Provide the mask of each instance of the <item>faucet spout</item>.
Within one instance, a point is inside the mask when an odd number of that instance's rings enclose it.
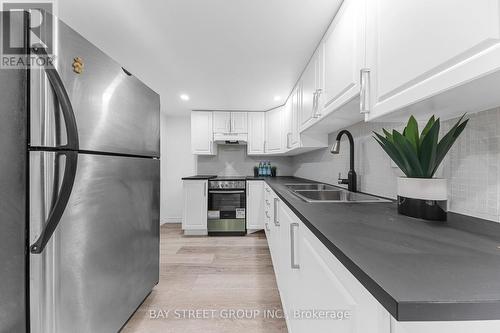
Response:
[[[335,142],[331,149],[331,154],[339,154],[340,150],[340,141],[343,135],[346,135],[348,138],[350,146],[350,168],[347,179],[341,179],[339,175],[339,184],[348,184],[348,190],[353,192],[357,192],[357,176],[354,169],[354,141],[351,133],[347,130],[343,130],[338,133]]]

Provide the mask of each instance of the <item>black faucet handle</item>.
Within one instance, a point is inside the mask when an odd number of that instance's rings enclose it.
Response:
[[[343,179],[340,172],[339,171],[338,180],[338,184],[348,184],[349,182],[349,180],[347,179]]]

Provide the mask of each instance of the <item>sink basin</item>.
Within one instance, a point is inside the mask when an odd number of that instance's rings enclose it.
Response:
[[[309,184],[286,184],[285,186],[294,194],[306,202],[314,203],[318,202],[339,203],[356,203],[379,202],[390,202],[390,201],[366,194],[347,191],[331,185],[319,183],[313,183]]]
[[[356,193],[343,190],[297,190],[293,192],[304,200],[308,202],[373,202],[388,202],[388,200],[381,199],[370,195],[360,193]]]
[[[331,185],[320,183],[310,183],[308,184],[286,184],[285,186],[289,189],[293,191],[307,190],[318,191],[331,191],[329,190],[335,191],[339,191],[339,188],[336,187]]]

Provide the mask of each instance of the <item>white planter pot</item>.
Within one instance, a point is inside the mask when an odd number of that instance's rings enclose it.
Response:
[[[429,220],[446,220],[447,210],[447,180],[440,178],[414,178],[400,177],[397,179],[398,209],[398,213],[409,216]]]

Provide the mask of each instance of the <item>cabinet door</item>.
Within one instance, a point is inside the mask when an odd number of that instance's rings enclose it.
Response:
[[[231,113],[229,112],[213,112],[213,132],[216,133],[230,133],[231,131]]]
[[[255,231],[256,230],[260,230],[264,228],[264,181],[247,181],[247,209],[246,213],[247,223],[247,229]]]
[[[334,312],[338,316],[345,316],[343,320],[338,319],[310,320],[295,316],[292,326],[299,332],[361,332],[386,333],[390,332],[390,315],[380,304],[337,259],[301,221],[297,221],[299,226],[298,231],[295,235],[297,242],[296,254],[299,274],[297,279],[300,283],[294,286],[292,290],[300,290],[295,294],[294,303],[297,309],[320,309]]]
[[[271,230],[272,216],[272,207],[271,202],[272,200],[271,195],[272,191],[267,184],[264,184],[264,227],[270,252],[273,257],[273,246]]]
[[[280,107],[266,112],[266,132],[265,153],[278,153],[282,151],[282,107]]]
[[[289,144],[290,148],[295,148],[300,145],[299,120],[301,112],[301,94],[302,86],[300,81],[297,86],[294,90],[291,96],[291,114],[290,116],[291,120],[290,127],[291,128],[290,142]]]
[[[292,126],[291,111],[292,113],[291,106],[291,98],[289,98],[283,107],[282,114],[282,123],[283,128],[282,132],[284,145],[284,152],[288,151],[291,147],[290,146],[292,131],[291,124]]]
[[[500,0],[450,0],[430,1],[369,0],[367,10],[367,66],[370,70],[369,83],[369,92],[371,96],[371,109],[366,118],[372,119],[433,96],[487,74],[500,69]]]
[[[193,154],[202,155],[211,155],[215,153],[215,150],[213,142],[212,121],[212,112],[207,112],[195,111],[191,113],[191,148]]]
[[[292,266],[292,241],[296,240],[291,238],[298,235],[298,231],[296,227],[294,217],[286,205],[280,202],[278,207],[279,217],[279,246],[277,251],[278,257],[274,264],[275,271],[279,271],[279,276],[277,273],[277,281],[283,308],[288,315],[287,322],[288,331],[293,333],[310,332],[314,332],[309,330],[301,331],[300,327],[296,325],[296,321],[293,317],[294,311],[299,309],[298,301],[300,296],[300,289],[304,287],[299,279],[299,270]],[[298,262],[298,258],[294,257],[294,261]]]
[[[264,149],[265,141],[265,112],[248,112],[248,134],[247,153],[248,155],[263,154],[265,153]]]
[[[301,108],[300,123],[301,127],[307,126],[309,122],[313,120],[313,109],[315,101],[316,91],[316,78],[314,57],[309,63],[304,72],[301,79],[302,86],[301,95]]]
[[[323,42],[324,60],[324,85],[320,99],[320,104],[325,114],[337,109],[358,95],[360,91],[360,70],[363,68],[365,60],[365,40],[364,36],[365,18],[365,0],[345,0],[332,23]]]
[[[472,321],[440,321],[414,322],[398,321],[391,317],[391,333],[422,333],[420,332],[432,333],[496,333],[500,332],[500,320]]]
[[[247,128],[247,112],[231,112],[231,132],[234,133],[247,133],[248,129]]]
[[[185,234],[207,234],[207,221],[208,197],[207,199],[208,184],[208,180],[184,180],[183,185],[184,204],[182,224],[182,228],[185,232]]]

